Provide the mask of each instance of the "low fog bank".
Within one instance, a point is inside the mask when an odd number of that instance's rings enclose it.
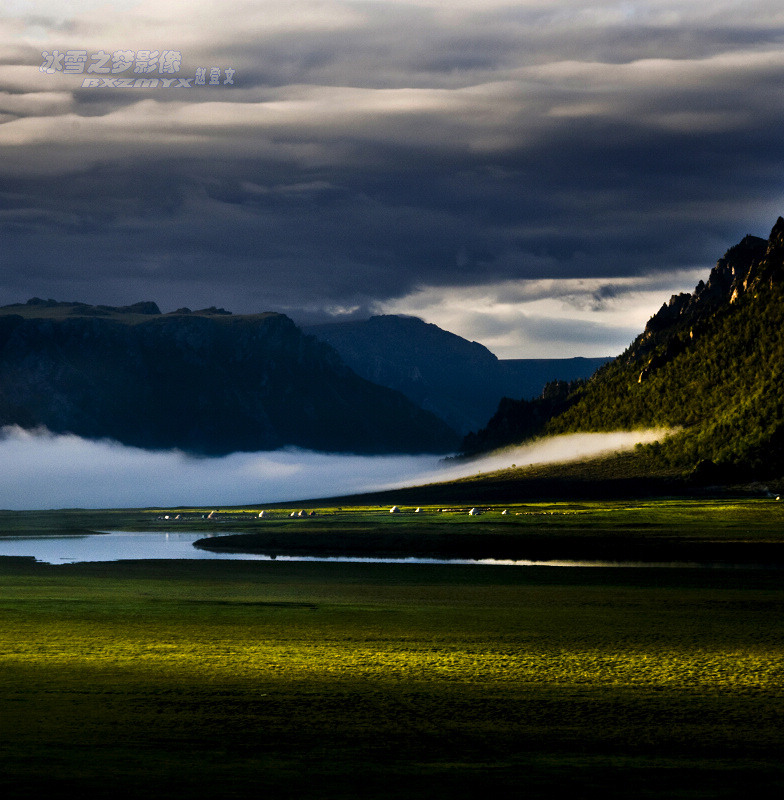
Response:
[[[391,489],[428,483],[449,481],[514,467],[573,461],[630,450],[638,443],[646,444],[662,439],[672,431],[652,429],[636,431],[620,431],[608,433],[592,433],[570,434],[544,438],[530,444],[505,448],[477,458],[439,460],[435,469],[422,471],[406,480],[398,481],[377,488]]]
[[[672,431],[651,429],[636,431],[619,431],[607,433],[588,433],[570,434],[548,437],[526,445],[505,448],[474,459],[444,462],[432,476],[422,476],[432,480],[450,480],[508,468],[514,466],[520,467],[532,465],[573,461],[633,449],[637,443],[648,444],[663,438]]]
[[[359,492],[384,485],[407,482],[406,477],[437,469],[439,456],[392,456],[376,457],[329,454],[292,449],[266,452],[238,453],[216,458],[197,458],[178,451],[150,451],[124,446],[112,441],[93,441],[70,435],[55,435],[45,431],[28,432],[15,427],[5,427],[0,434],[0,461],[5,467],[0,482],[0,508],[10,509],[89,508],[110,508],[164,506],[221,506],[274,502]]]
[[[107,441],[92,441],[69,435],[56,435],[44,430],[25,431],[15,426],[0,430],[0,462],[4,466],[0,480],[0,508],[13,510],[65,508],[123,508],[161,506],[221,506],[269,503],[342,495],[448,480],[509,467],[582,458],[606,452],[632,448],[638,442],[649,442],[664,436],[662,431],[626,432],[561,436],[464,462],[444,461],[439,456],[360,456],[320,453],[291,449],[270,452],[238,453],[219,458],[195,458],[177,451],[150,452]]]

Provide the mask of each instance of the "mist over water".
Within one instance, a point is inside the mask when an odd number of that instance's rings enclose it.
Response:
[[[293,449],[252,453],[237,453],[218,458],[196,458],[178,451],[147,451],[108,441],[90,441],[71,435],[56,435],[44,430],[26,431],[14,426],[0,430],[0,508],[15,510],[65,508],[108,508],[166,506],[224,506],[310,499],[448,480],[509,467],[575,459],[632,448],[637,442],[650,442],[665,436],[664,431],[645,431],[581,434],[553,437],[528,446],[507,449],[480,459],[463,462],[445,461],[439,456],[362,456],[320,453]]]

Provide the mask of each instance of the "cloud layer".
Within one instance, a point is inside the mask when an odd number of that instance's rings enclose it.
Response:
[[[493,349],[520,357],[546,354],[544,340],[560,343],[572,354],[618,353],[649,314],[696,269],[704,270],[747,232],[765,235],[780,211],[784,75],[784,16],[779,3],[666,0],[635,2],[436,0],[353,2],[345,0],[186,2],[17,2],[0,9],[0,302],[15,302],[33,295],[118,304],[153,298],[163,307],[221,305],[242,312],[276,309],[312,319],[339,312],[361,314],[381,308],[415,311],[436,323],[450,297],[509,295],[509,288],[549,280],[558,299],[576,279],[613,287],[612,302],[578,317],[549,309],[549,326],[520,299],[483,311]],[[215,66],[221,83],[187,88],[81,88],[85,75],[42,72],[43,52],[145,50],[181,52],[183,77]],[[628,310],[653,283],[664,294],[629,322]],[[464,321],[462,332],[482,331],[477,319]]]

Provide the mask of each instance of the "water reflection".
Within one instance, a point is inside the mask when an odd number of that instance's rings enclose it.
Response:
[[[51,564],[146,559],[236,558],[230,555],[214,554],[193,547],[193,542],[204,537],[205,533],[139,532],[121,532],[113,531],[90,535],[49,536],[41,537],[20,537],[0,539],[0,556],[33,556],[38,561]]]
[[[703,567],[707,565],[693,563],[627,562],[551,560],[545,561],[482,559],[393,558],[292,556],[233,553],[220,553],[193,547],[194,541],[210,536],[202,532],[127,532],[111,531],[90,535],[23,537],[0,538],[0,556],[33,556],[37,561],[50,564],[147,559],[191,559],[324,562],[349,563],[430,564],[517,566],[596,567]]]

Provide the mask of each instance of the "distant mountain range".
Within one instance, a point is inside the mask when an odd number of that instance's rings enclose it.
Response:
[[[501,398],[530,398],[539,394],[546,383],[559,379],[567,381],[588,377],[611,358],[526,359],[500,360],[483,345],[467,340],[415,317],[382,315],[363,321],[351,321],[309,326],[303,329],[335,348],[347,365],[363,377],[375,383],[400,391],[419,406],[436,414],[462,435],[484,426],[497,408]]]
[[[196,311],[185,308],[164,315],[153,301],[120,307],[36,299],[0,309],[0,424],[116,440],[124,444],[152,449],[174,448],[210,455],[293,446],[323,451],[365,453],[445,453],[457,450],[462,433],[485,422],[505,393],[519,396],[538,392],[545,380],[555,375],[590,374],[603,359],[578,359],[501,362],[484,347],[413,318],[386,316],[365,321],[313,327],[308,335],[282,314],[235,315],[214,306]]]
[[[35,299],[0,309],[0,425],[19,425],[153,449],[173,448],[210,455],[293,446],[323,451],[363,453],[446,453],[458,450],[475,453],[545,434],[658,427],[675,431],[661,443],[639,448],[634,455],[636,475],[683,475],[701,483],[784,476],[784,221],[779,218],[767,239],[749,235],[727,252],[693,292],[676,295],[663,305],[625,352],[614,359],[499,360],[483,346],[412,317],[390,316],[300,328],[282,314],[235,315],[215,307],[162,314],[152,301],[119,308]]]
[[[161,314],[154,302],[125,307],[94,306],[33,299],[26,304],[0,308],[0,425],[18,425],[28,429],[43,426],[56,433],[70,433],[89,438],[110,438],[124,444],[152,449],[174,448],[211,455],[278,448],[287,445],[325,451],[367,453],[443,453],[454,450],[459,440],[455,432],[434,414],[422,410],[403,395],[363,379],[346,366],[332,348],[304,334],[288,317],[274,313],[238,317],[216,308]]]
[[[519,441],[536,434],[660,427],[679,430],[661,443],[640,448],[636,458],[650,473],[678,471],[698,482],[717,482],[784,477],[784,221],[780,216],[767,239],[749,235],[720,258],[705,282],[701,280],[693,292],[673,296],[649,321],[645,328],[624,353],[605,366],[583,385],[560,387],[550,403],[505,402],[487,426],[472,441],[474,451]]]

